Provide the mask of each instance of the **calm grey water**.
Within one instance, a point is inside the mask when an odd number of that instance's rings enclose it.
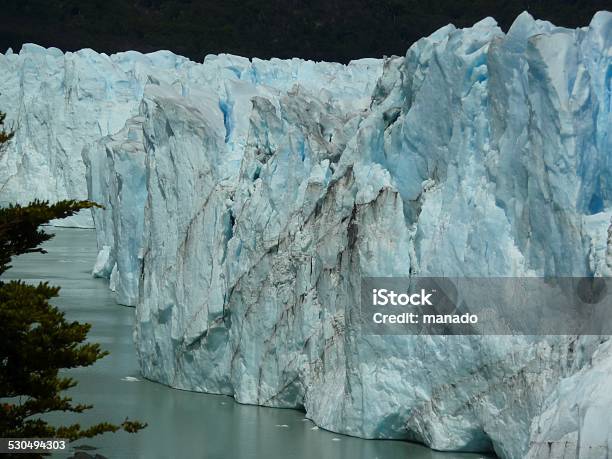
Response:
[[[181,391],[141,379],[132,339],[133,309],[115,304],[105,282],[89,276],[96,256],[94,230],[72,229],[55,229],[56,237],[45,245],[49,254],[29,254],[16,258],[4,278],[20,278],[31,282],[46,281],[63,288],[54,303],[65,312],[68,319],[91,323],[90,339],[101,344],[111,354],[90,367],[71,370],[70,374],[80,382],[70,393],[75,402],[92,403],[94,408],[80,415],[58,413],[49,419],[65,424],[79,422],[84,426],[105,420],[119,424],[126,416],[146,422],[150,425],[138,434],[116,433],[74,442],[71,446],[85,446],[92,455],[97,453],[110,458],[142,458],[179,459],[187,458],[252,459],[339,459],[377,458],[434,459],[473,459],[485,456],[474,454],[438,453],[419,445],[396,441],[364,440],[336,434],[318,429],[298,411],[240,405],[229,397]],[[139,381],[129,381],[130,377]]]

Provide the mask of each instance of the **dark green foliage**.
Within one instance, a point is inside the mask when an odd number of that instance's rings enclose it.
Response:
[[[53,237],[53,236],[39,229],[39,226],[45,224],[54,219],[59,219],[68,217],[83,209],[95,206],[93,202],[68,200],[59,202],[51,205],[47,202],[42,202],[37,200],[24,207],[17,205],[11,205],[7,208],[0,209],[0,275],[10,267],[9,263],[12,256],[35,252],[46,253],[39,245]]]
[[[91,325],[67,321],[63,313],[48,302],[58,295],[59,289],[42,282],[36,286],[17,281],[0,282],[0,399],[0,437],[50,437],[74,439],[94,436],[104,432],[114,432],[122,428],[130,433],[145,427],[141,423],[126,420],[120,427],[105,422],[83,429],[78,424],[56,427],[48,424],[39,416],[54,411],[65,411],[80,413],[92,406],[72,403],[71,397],[61,396],[62,392],[76,385],[76,381],[69,377],[60,375],[60,370],[91,365],[107,354],[98,344],[85,342]],[[45,252],[39,245],[53,236],[39,230],[39,226],[57,218],[64,218],[74,214],[80,210],[93,207],[94,203],[86,201],[62,201],[52,205],[46,202],[36,201],[26,206],[15,205],[0,209],[0,274],[8,270],[11,257],[32,252]],[[7,134],[3,134],[0,146],[11,137]]]
[[[132,49],[148,52],[160,49],[167,49],[199,61],[207,54],[225,52],[251,57],[295,57],[342,62],[361,57],[379,57],[392,54],[403,55],[414,41],[449,23],[462,27],[469,26],[487,16],[494,16],[506,31],[519,13],[526,9],[537,18],[549,20],[560,26],[575,27],[587,25],[596,11],[610,8],[610,0],[356,0],[350,2],[335,0],[132,0],[96,0],[90,1],[68,0],[3,0],[0,22],[0,52],[10,46],[18,51],[23,43],[30,42],[72,50],[89,47],[101,52],[114,52]]]
[[[6,115],[6,114],[0,112],[0,148],[7,142],[12,138],[13,134],[12,132],[6,132],[3,128],[4,122]]]

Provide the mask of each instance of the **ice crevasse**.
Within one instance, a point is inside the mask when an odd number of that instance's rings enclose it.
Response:
[[[302,409],[316,424],[330,430],[366,438],[393,438],[419,441],[439,450],[494,451],[503,458],[607,457],[612,439],[612,400],[605,389],[612,383],[612,350],[608,336],[372,336],[360,334],[355,309],[361,276],[609,276],[612,262],[611,197],[612,13],[599,12],[587,27],[570,31],[522,14],[505,34],[490,17],[464,30],[449,25],[415,43],[403,57],[358,60],[346,65],[295,60],[250,60],[229,55],[207,56],[201,65],[164,51],[147,55],[131,52],[108,56],[85,50],[70,54],[28,45],[18,54],[1,55],[0,107],[18,129],[15,140],[0,158],[0,201],[39,195],[52,198],[89,196],[107,207],[93,212],[100,252],[94,272],[109,279],[119,302],[136,306],[135,339],[143,376],[177,388],[233,395],[239,402]]]

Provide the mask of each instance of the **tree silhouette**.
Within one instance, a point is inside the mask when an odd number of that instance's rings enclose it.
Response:
[[[61,370],[91,365],[108,353],[95,343],[84,343],[91,324],[67,321],[63,312],[49,303],[50,298],[57,297],[60,289],[45,282],[33,286],[17,280],[8,282],[0,281],[0,396],[3,400],[0,404],[0,437],[32,437],[77,439],[120,430],[135,432],[147,425],[139,422],[126,420],[120,425],[103,422],[84,429],[77,423],[66,426],[53,426],[41,419],[41,415],[55,411],[65,411],[79,413],[89,409],[91,405],[73,403],[71,397],[63,396],[62,392],[77,385],[74,379],[59,374]],[[51,220],[70,216],[81,210],[96,206],[94,202],[69,200],[61,201],[54,204],[37,200],[25,206],[15,205],[0,209],[0,275],[10,268],[9,262],[13,256],[35,252],[46,253],[40,244],[54,237],[38,228]],[[0,113],[0,149],[13,135],[2,128],[5,116]]]

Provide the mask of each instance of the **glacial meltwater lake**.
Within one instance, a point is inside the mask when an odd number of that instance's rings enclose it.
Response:
[[[473,459],[487,457],[479,454],[439,453],[419,445],[399,441],[365,440],[332,433],[318,428],[299,411],[287,409],[277,409],[237,404],[231,397],[181,391],[145,380],[140,375],[132,335],[134,309],[115,304],[105,280],[92,278],[90,274],[96,255],[95,234],[93,230],[75,229],[46,229],[57,236],[45,245],[48,254],[29,254],[13,259],[13,268],[3,275],[4,280],[19,278],[32,282],[45,281],[63,288],[54,303],[66,313],[67,319],[91,323],[90,340],[99,344],[111,354],[90,367],[71,370],[70,374],[80,383],[68,393],[77,402],[94,404],[94,408],[82,414],[55,414],[48,419],[66,424],[78,422],[85,426],[102,421],[119,423],[127,417],[147,422],[149,427],[136,434],[121,432],[73,442],[70,447],[85,447],[84,451],[92,455],[99,454],[107,458],[186,459],[204,458],[227,459],[375,459]]]

